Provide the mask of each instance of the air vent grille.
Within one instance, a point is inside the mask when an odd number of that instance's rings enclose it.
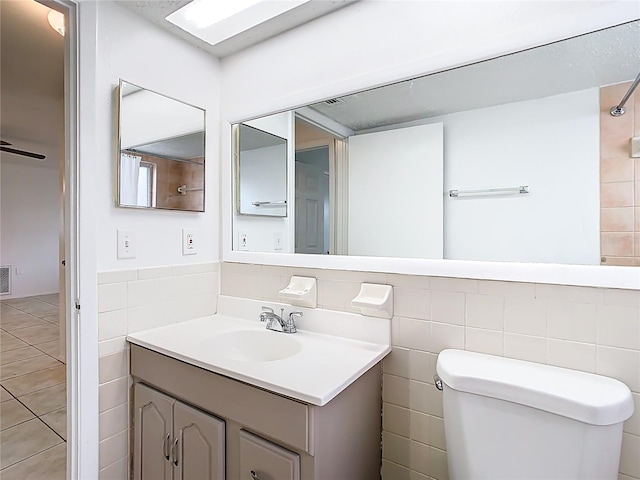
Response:
[[[343,104],[346,102],[342,99],[340,98],[334,98],[332,99],[327,100],[324,102],[326,105],[330,105],[330,106],[338,104]]]
[[[0,266],[0,295],[11,294],[11,266],[9,265],[7,266]]]

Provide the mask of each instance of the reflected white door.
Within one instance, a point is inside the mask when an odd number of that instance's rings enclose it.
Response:
[[[327,253],[328,248],[325,248],[324,222],[325,216],[325,198],[328,194],[328,183],[324,173],[324,169],[318,166],[295,162],[295,183],[296,187],[295,210],[295,253],[320,254]]]
[[[439,123],[353,136],[349,138],[349,196],[348,255],[421,258],[443,258],[443,124]]]

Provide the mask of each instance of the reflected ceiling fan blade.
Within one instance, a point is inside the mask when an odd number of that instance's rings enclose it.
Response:
[[[40,160],[44,160],[46,157],[45,155],[12,148],[9,148],[8,145],[12,145],[11,143],[4,141],[0,140],[0,150],[5,152],[23,156]]]

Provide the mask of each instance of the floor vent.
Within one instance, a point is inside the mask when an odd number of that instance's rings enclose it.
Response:
[[[11,293],[11,266],[10,265],[6,266],[0,266],[0,295],[9,294]]]

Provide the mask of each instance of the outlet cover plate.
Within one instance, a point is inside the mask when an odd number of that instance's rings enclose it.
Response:
[[[192,229],[182,229],[182,251],[183,255],[190,255],[197,254],[197,245],[198,247],[197,239],[197,235],[196,230]]]

